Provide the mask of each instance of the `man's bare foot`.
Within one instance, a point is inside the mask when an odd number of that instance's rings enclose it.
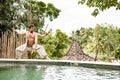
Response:
[[[16,60],[19,58],[15,57]]]
[[[51,59],[47,56],[46,55],[45,59],[49,60]]]

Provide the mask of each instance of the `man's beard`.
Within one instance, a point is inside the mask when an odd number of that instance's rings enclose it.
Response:
[[[30,33],[33,33],[33,31],[30,31]]]

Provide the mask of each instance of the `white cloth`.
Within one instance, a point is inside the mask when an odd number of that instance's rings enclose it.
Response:
[[[28,47],[27,46],[27,42],[28,30],[26,33],[26,43],[16,48],[16,58],[21,58],[21,57],[25,51],[30,51],[30,48],[31,48],[31,52],[33,50],[37,51],[41,58],[43,58],[47,56],[47,54],[43,46],[37,44],[38,37],[38,33],[34,33],[36,32],[32,33],[35,34],[35,43],[32,47]]]

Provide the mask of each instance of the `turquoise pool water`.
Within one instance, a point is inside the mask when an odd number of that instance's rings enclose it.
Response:
[[[120,71],[118,70],[96,69],[92,68],[78,67],[68,66],[64,66],[48,65],[43,65],[21,64],[1,64],[0,62],[0,80],[120,80]]]

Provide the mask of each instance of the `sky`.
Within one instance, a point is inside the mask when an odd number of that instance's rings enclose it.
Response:
[[[46,23],[45,27],[48,23],[48,27],[47,30],[51,28],[52,28],[53,32],[53,33],[57,30],[55,29],[60,29],[61,31],[67,33],[65,34],[70,35],[73,30],[76,30],[81,28],[82,27],[95,27],[96,24],[104,24],[102,23],[113,24],[115,26],[120,26],[120,21],[119,23],[120,15],[120,11],[117,11],[113,8],[111,8],[105,11],[100,13],[97,17],[91,16],[92,11],[94,10],[93,8],[89,8],[85,5],[81,5],[79,4],[78,6],[78,0],[41,0],[44,2],[49,3],[53,3],[55,7],[61,9],[60,16],[59,14],[58,18],[54,19],[52,22],[48,21],[46,21]]]

